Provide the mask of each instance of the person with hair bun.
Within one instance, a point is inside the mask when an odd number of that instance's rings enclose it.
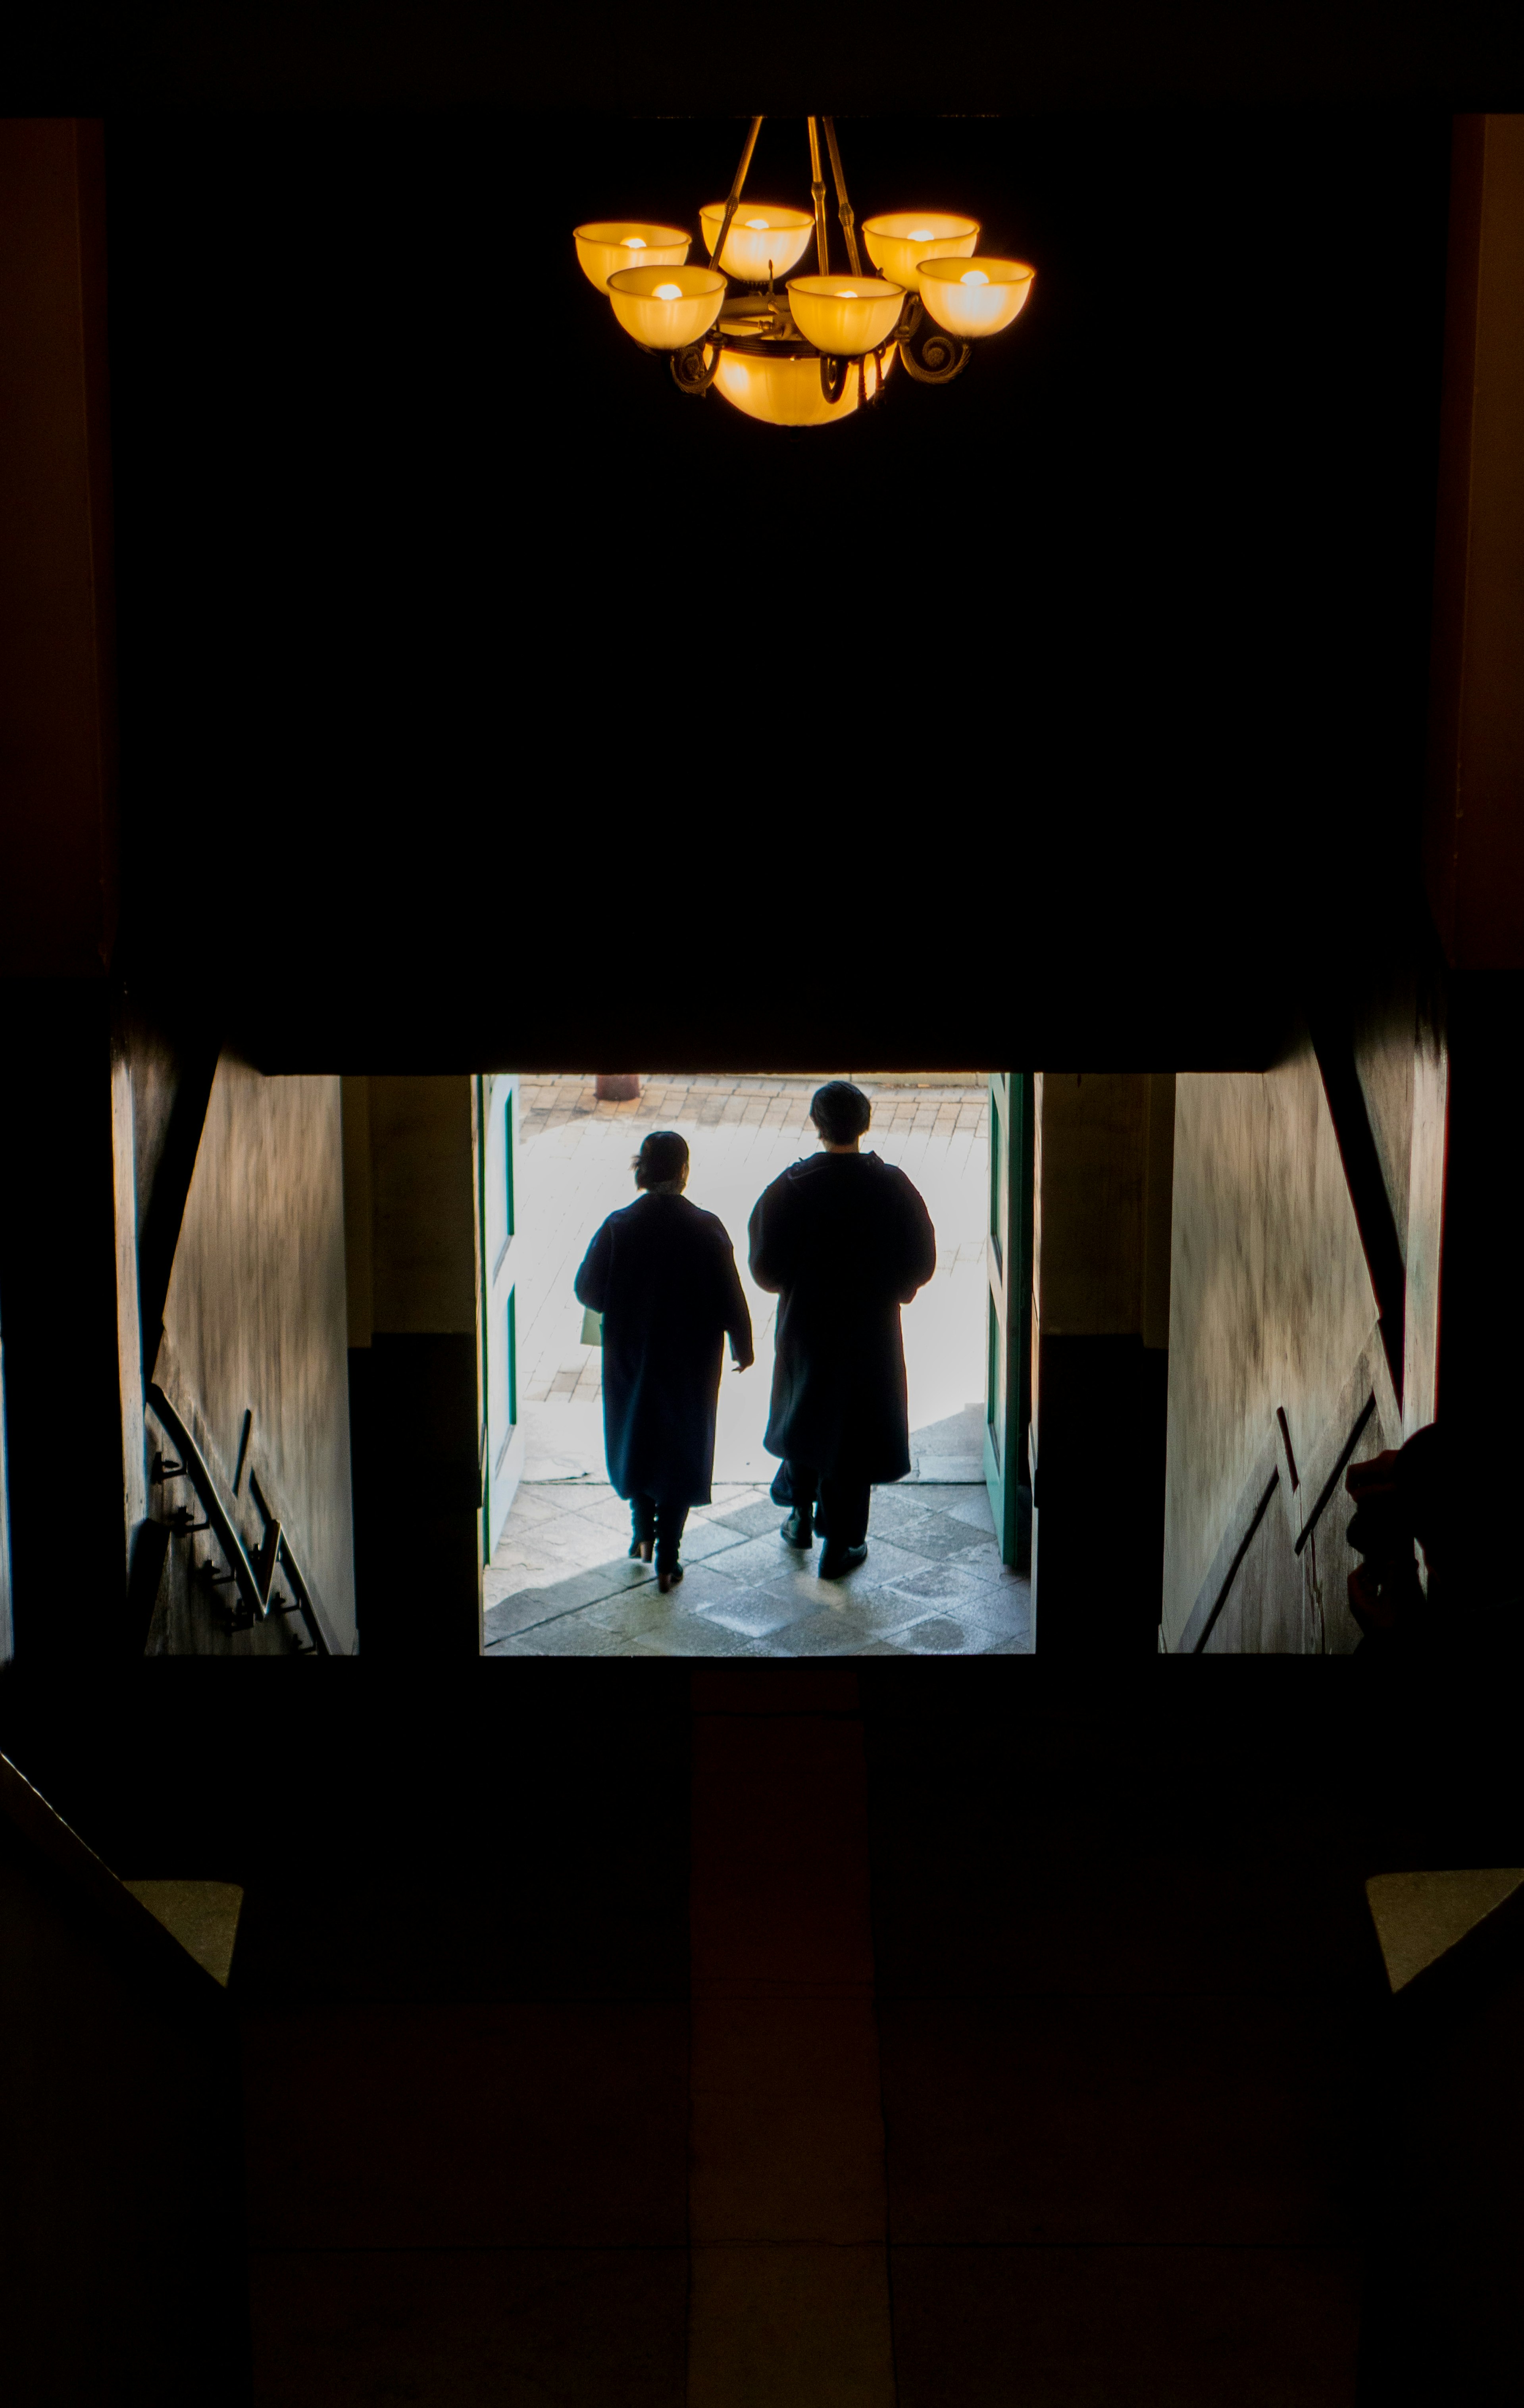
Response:
[[[820,1535],[819,1577],[838,1578],[864,1562],[871,1485],[901,1479],[911,1469],[907,1387],[899,1314],[936,1270],[935,1234],[923,1199],[904,1172],[859,1148],[872,1117],[870,1100],[856,1085],[836,1079],[817,1089],[810,1108],[822,1150],[794,1164],[764,1191],[750,1218],[750,1267],[758,1287],[779,1295],[771,1409],[763,1445],[783,1461],[770,1495],[792,1509],[781,1530],[785,1543],[803,1551]]]
[[[576,1299],[602,1316],[605,1443],[611,1484],[632,1509],[631,1557],[654,1564],[659,1590],[665,1594],[683,1577],[679,1550],[688,1510],[711,1500],[718,1393],[726,1335],[738,1371],[755,1360],[750,1315],[724,1223],[684,1199],[690,1152],[679,1132],[657,1129],[647,1134],[632,1165],[639,1199],[607,1217],[594,1238],[575,1280]]]

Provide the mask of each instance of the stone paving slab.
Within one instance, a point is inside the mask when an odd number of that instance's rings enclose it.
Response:
[[[685,1579],[662,1598],[651,1568],[608,1550],[627,1525],[627,1511],[610,1492],[576,1483],[531,1491],[553,1507],[533,1520],[539,1569],[525,1572],[524,1554],[501,1555],[488,1572],[487,1652],[493,1655],[809,1656],[891,1652],[916,1655],[1031,1652],[1029,1584],[999,1563],[985,1492],[898,1484],[872,1493],[868,1562],[838,1582],[818,1578],[818,1549],[793,1551],[778,1536],[783,1513],[761,1488],[730,1484],[691,1515],[683,1545]]]

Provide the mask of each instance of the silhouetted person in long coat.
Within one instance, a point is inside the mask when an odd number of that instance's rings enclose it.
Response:
[[[751,1321],[728,1236],[720,1219],[684,1200],[690,1160],[686,1141],[674,1131],[654,1131],[645,1138],[634,1166],[639,1200],[604,1220],[575,1278],[577,1300],[602,1315],[605,1442],[611,1484],[632,1511],[631,1555],[654,1563],[663,1594],[683,1577],[678,1550],[689,1508],[711,1500],[718,1392],[726,1334],[738,1370],[754,1362]]]
[[[810,1110],[823,1150],[792,1165],[759,1197],[750,1221],[750,1268],[758,1287],[780,1295],[770,1415],[763,1444],[784,1460],[770,1490],[775,1501],[793,1506],[782,1534],[788,1543],[804,1550],[817,1530],[824,1542],[818,1567],[822,1577],[838,1577],[865,1560],[870,1485],[901,1478],[911,1469],[907,1394],[899,1311],[935,1271],[935,1235],[924,1201],[905,1173],[859,1148],[871,1118],[869,1100],[856,1086],[837,1080],[817,1090]]]

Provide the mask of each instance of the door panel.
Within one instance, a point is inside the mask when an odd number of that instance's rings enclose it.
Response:
[[[519,1256],[517,1227],[519,1074],[498,1072],[479,1081],[479,1206],[481,1216],[482,1307],[482,1395],[484,1400],[483,1498],[483,1554],[488,1559],[500,1538],[524,1468],[525,1436],[518,1411],[515,1285]]]
[[[988,1327],[985,1473],[1003,1563],[1025,1568],[1030,1543],[1030,1490],[1027,1454],[1030,1404],[1030,1315],[1033,1148],[1032,1074],[1007,1072],[989,1074],[989,1205],[986,1251]]]

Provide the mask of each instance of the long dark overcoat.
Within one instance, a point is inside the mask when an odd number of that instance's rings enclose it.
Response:
[[[727,1232],[719,1219],[677,1195],[647,1194],[606,1219],[594,1238],[575,1280],[577,1300],[603,1314],[603,1393],[606,1451],[611,1484],[624,1499],[640,1491],[672,1505],[710,1502],[715,1438],[715,1418],[726,1334],[742,1360],[752,1353],[751,1320]]]
[[[907,1176],[875,1155],[822,1153],[795,1163],[762,1193],[750,1221],[750,1268],[757,1285],[780,1296],[770,1413],[764,1443],[769,1452],[831,1473],[881,1482],[899,1480],[910,1470],[908,1407],[899,1311],[935,1271],[935,1235],[924,1201]]]

